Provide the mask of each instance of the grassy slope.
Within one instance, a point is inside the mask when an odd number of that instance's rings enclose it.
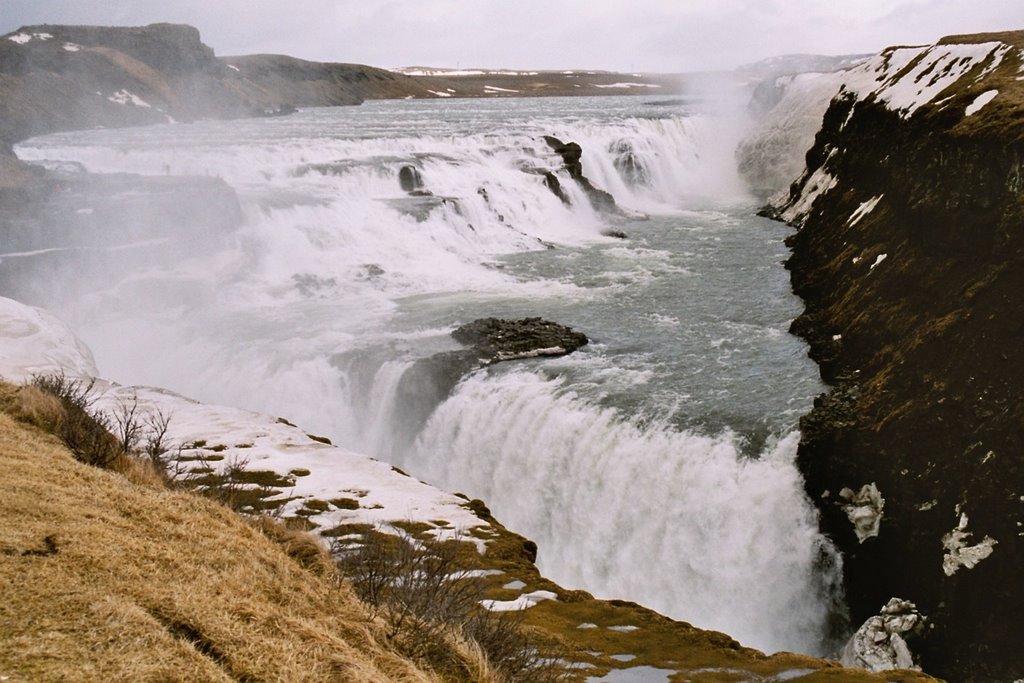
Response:
[[[343,583],[305,570],[265,536],[228,509],[198,497],[132,484],[125,477],[80,464],[53,438],[0,413],[0,466],[4,473],[4,493],[0,500],[0,676],[7,680],[205,680],[282,680],[427,681],[433,679],[390,651],[364,608]]]

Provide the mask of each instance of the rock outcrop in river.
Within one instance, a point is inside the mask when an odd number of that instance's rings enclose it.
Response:
[[[1014,680],[1024,675],[1024,584],[1019,580],[1024,563],[1024,415],[1024,365],[1017,350],[1024,333],[1024,194],[1024,32],[950,37],[933,46],[891,48],[847,73],[806,158],[807,169],[774,213],[800,229],[791,239],[792,284],[807,306],[791,329],[807,339],[831,390],[801,422],[802,440],[798,458],[808,493],[821,512],[822,525],[843,552],[846,590],[854,623],[863,622],[894,596],[914,602],[929,621],[926,637],[916,652],[925,671],[959,681]],[[877,535],[865,534],[850,513],[853,497],[866,486],[877,491]]]

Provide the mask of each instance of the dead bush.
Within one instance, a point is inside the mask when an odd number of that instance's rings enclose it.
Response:
[[[123,444],[113,434],[112,426],[107,418],[93,408],[94,399],[94,380],[71,379],[62,373],[53,375],[35,376],[30,384],[42,391],[55,397],[61,403],[62,413],[52,429],[79,461],[106,469],[117,469],[118,462],[126,452]]]
[[[494,672],[503,680],[513,682],[545,683],[565,680],[566,672],[557,662],[547,643],[543,645],[529,636],[518,613],[488,611],[479,604],[485,597],[485,582],[469,571],[459,552],[460,541],[422,541],[404,533],[395,535],[374,531],[364,535],[362,543],[356,546],[336,544],[332,550],[342,574],[350,580],[357,595],[378,612],[389,625],[389,637],[409,657],[428,664],[447,680],[477,680],[475,672],[483,668]],[[479,652],[486,662],[479,662]]]

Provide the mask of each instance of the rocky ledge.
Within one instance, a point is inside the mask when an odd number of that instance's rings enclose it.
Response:
[[[455,329],[451,334],[455,340],[472,347],[479,358],[487,363],[542,356],[561,356],[575,351],[588,343],[588,336],[569,327],[537,317],[518,320],[509,320],[494,318],[479,319]]]
[[[932,46],[890,48],[848,73],[825,115],[802,176],[772,212],[797,227],[789,262],[794,290],[806,301],[806,311],[793,323],[793,331],[806,338],[826,380],[834,387],[801,422],[802,439],[798,457],[808,493],[820,510],[823,528],[843,552],[846,591],[854,623],[864,622],[895,596],[914,603],[929,623],[913,649],[925,671],[959,681],[1015,680],[1024,676],[1024,586],[1019,579],[1024,562],[1024,418],[1024,363],[1017,352],[1024,333],[1024,194],[1024,32],[950,37]]]

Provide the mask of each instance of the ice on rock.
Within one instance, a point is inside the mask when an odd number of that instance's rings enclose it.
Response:
[[[885,501],[875,483],[864,484],[856,494],[852,489],[845,487],[840,491],[839,496],[844,502],[838,504],[846,513],[854,527],[854,531],[860,543],[871,537],[878,536],[884,508]]]
[[[873,211],[884,195],[879,195],[861,203],[853,213],[848,221],[848,225],[851,227],[855,226],[860,220]]]
[[[913,633],[923,625],[924,620],[918,611],[914,603],[893,597],[881,610],[879,614],[868,619],[847,642],[840,656],[840,661],[843,666],[877,672],[899,669],[920,670],[914,663],[911,651],[906,641],[906,636]]]
[[[993,553],[993,547],[999,542],[986,535],[981,542],[970,546],[968,544],[974,533],[967,531],[968,519],[966,513],[960,513],[959,523],[952,531],[942,537],[943,546],[947,552],[944,554],[942,566],[944,573],[948,576],[952,576],[962,567],[971,569]]]

